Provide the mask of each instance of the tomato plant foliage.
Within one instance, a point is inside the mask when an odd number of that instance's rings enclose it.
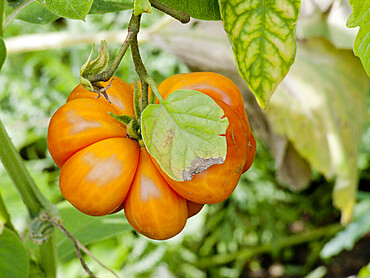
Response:
[[[155,94],[160,101],[151,100],[147,107],[144,98],[135,104],[133,87],[117,77],[113,82],[90,83],[92,89],[108,98],[99,97],[78,85],[51,119],[48,140],[51,155],[60,170],[60,191],[82,214],[61,199],[59,190],[53,201],[58,202],[59,215],[33,184],[31,178],[24,179],[19,191],[33,220],[46,210],[62,223],[84,244],[93,244],[131,230],[130,225],[140,233],[152,239],[168,239],[180,233],[190,217],[198,213],[204,205],[218,203],[227,199],[235,189],[241,176],[252,164],[256,151],[256,142],[250,128],[240,90],[229,80],[213,73],[174,74],[154,88],[140,69],[140,60],[135,53],[135,45],[130,42],[135,68],[141,80],[141,96]],[[269,128],[289,141],[305,161],[328,179],[337,178],[331,192],[334,206],[341,210],[342,222],[348,224],[355,209],[354,221],[323,248],[321,256],[327,258],[354,246],[355,242],[369,231],[369,214],[357,215],[358,158],[357,153],[366,116],[366,93],[368,81],[359,61],[354,61],[351,53],[336,49],[321,39],[298,42],[297,61],[292,67],[296,54],[296,25],[301,4],[301,0],[262,1],[218,0],[159,1],[175,10],[188,13],[194,19],[221,21],[232,46],[239,72],[256,98],[260,107],[270,109],[265,113]],[[198,247],[190,246],[179,248],[181,260],[186,258],[186,263],[173,271],[180,276],[191,268],[194,278],[206,273],[217,276],[224,270],[207,269],[208,265],[228,263],[238,257],[250,258],[261,252],[276,252],[280,247],[297,244],[280,238],[280,233],[273,232],[270,240],[256,233],[260,223],[272,223],[279,232],[284,226],[289,235],[294,233],[292,242],[304,242],[311,236],[317,240],[334,234],[342,228],[338,223],[318,231],[312,230],[307,217],[316,218],[314,205],[307,213],[307,204],[291,202],[298,196],[291,193],[278,194],[269,176],[270,167],[260,161],[256,168],[264,170],[252,191],[248,186],[256,180],[256,175],[242,180],[243,187],[226,202],[206,209],[207,223],[195,237],[204,241]],[[5,32],[14,19],[37,24],[45,24],[63,18],[50,26],[57,29],[70,25],[64,18],[85,21],[89,14],[102,14],[134,9],[136,18],[159,3],[155,0],[36,0],[1,1],[0,13],[5,16],[0,29],[0,70],[5,62],[7,37],[20,31]],[[36,268],[49,277],[55,277],[55,241],[49,240],[38,249],[24,244],[13,228],[4,202],[0,196],[0,277],[29,277]],[[28,97],[46,110],[41,118],[49,117],[51,107],[45,108],[45,102],[62,98],[48,93],[40,96],[45,79],[56,80],[62,75],[68,75],[73,84],[77,62],[63,63],[69,56],[67,49],[61,56],[55,55],[27,64],[28,55],[21,56],[16,65],[25,64],[24,73],[27,95],[30,87],[27,81],[37,74],[36,87]],[[346,23],[349,28],[360,27],[352,49],[368,75],[370,71],[369,33],[370,1],[349,0],[353,12]],[[23,113],[30,104],[17,99],[21,87],[4,77],[5,88],[0,88],[0,116],[7,115],[8,103],[15,102],[16,111]],[[62,233],[57,233],[59,259],[67,263],[73,258],[73,245]],[[133,247],[131,257],[137,259],[140,250],[153,249],[156,259],[152,259],[152,266],[164,257],[165,247],[154,248],[147,240]],[[11,161],[22,177],[28,172],[19,159],[7,159],[10,152],[2,148],[0,154],[4,165]],[[284,220],[275,211],[282,200],[299,208]],[[33,133],[38,124],[44,128],[47,120],[38,119],[29,135],[35,144],[42,144],[46,153],[46,139],[42,140]],[[44,168],[42,182],[47,185],[46,172],[53,172],[52,183],[56,184],[55,165],[44,166],[49,162],[41,161]],[[21,152],[24,157],[38,157],[39,149],[25,145]],[[59,74],[48,78],[40,64],[46,64]],[[70,90],[62,81],[56,90],[65,92]],[[326,194],[322,203],[326,210],[331,200]],[[339,221],[338,212],[333,212],[328,221]],[[128,223],[117,212],[124,209]],[[328,220],[321,217],[315,224],[319,226]],[[239,264],[233,271],[238,267],[239,275],[246,266]],[[12,136],[18,142],[26,143],[26,139]],[[276,90],[281,98],[270,99]],[[15,148],[10,144],[7,148],[17,155]],[[118,21],[114,14],[107,22]],[[217,250],[216,258],[211,257],[212,250]],[[310,259],[302,273],[310,268]],[[263,189],[266,200],[260,201]],[[195,29],[199,22],[195,22],[190,29]],[[110,68],[107,59],[104,70]],[[247,251],[235,251],[236,246]],[[289,75],[279,87],[289,70]],[[167,6],[164,12],[171,14]],[[163,69],[159,62],[155,67]],[[2,127],[1,135],[7,134]]]

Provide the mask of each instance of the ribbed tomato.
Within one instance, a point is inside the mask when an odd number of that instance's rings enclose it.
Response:
[[[130,224],[139,232],[150,238],[157,239],[167,239],[172,237],[182,230],[186,223],[188,216],[188,212],[186,200],[178,195],[167,183],[156,169],[151,161],[150,156],[144,147],[140,151],[140,159],[137,171],[124,205],[125,215]]]
[[[166,175],[147,151],[134,140],[128,138],[125,126],[114,119],[109,113],[134,117],[133,100],[133,88],[116,76],[107,91],[110,102],[86,90],[80,84],[72,91],[67,101],[53,116],[49,124],[48,137],[48,145],[50,153],[57,165],[61,168],[59,184],[62,194],[75,207],[86,214],[98,216],[117,212],[123,208],[130,224],[139,232],[153,239],[167,239],[179,233],[185,225],[187,219],[200,211],[205,203],[215,203],[226,199],[235,188],[242,172],[251,156],[248,148],[252,137],[240,93],[230,80],[223,81],[224,77],[216,74],[204,73],[202,82],[202,73],[195,73],[192,86],[189,77],[186,82],[177,76],[170,77],[159,86],[160,92],[164,98],[177,89],[190,89],[202,91],[213,98],[222,107],[230,123],[226,133],[227,155],[224,163],[212,166],[205,171],[195,175],[191,181],[183,182],[175,182]],[[106,87],[109,82],[103,83]],[[184,82],[188,84],[184,87]]]
[[[80,85],[73,90],[68,98],[67,103],[58,109],[50,121],[47,140],[50,153],[57,165],[61,168],[59,183],[60,189],[64,197],[79,210],[89,215],[98,216],[117,212],[124,207],[123,202],[127,200],[126,210],[127,218],[134,228],[148,237],[155,239],[163,239],[172,237],[180,232],[185,225],[188,216],[186,200],[177,194],[161,177],[156,171],[145,150],[140,148],[136,141],[127,138],[126,127],[111,117],[108,112],[120,115],[134,116],[133,103],[133,92],[130,86],[116,76],[107,92],[111,103],[102,97],[96,99],[96,95],[86,90]],[[151,222],[149,226],[142,222],[148,218],[157,221]],[[147,184],[154,180],[151,184],[156,186],[157,191]],[[135,187],[140,189],[140,195],[135,194]],[[140,213],[145,211],[151,215],[148,217]],[[158,208],[151,210],[146,209],[152,205]],[[130,198],[126,198],[130,189]],[[156,192],[161,192],[160,198]],[[142,195],[147,198],[141,199]],[[105,86],[110,83],[106,81]]]

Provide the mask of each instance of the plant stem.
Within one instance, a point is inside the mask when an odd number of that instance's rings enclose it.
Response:
[[[88,267],[83,259],[81,254],[80,249],[83,251],[105,269],[112,273],[115,277],[119,278],[117,274],[112,270],[105,265],[100,261],[82,244],[63,226],[60,222],[52,217],[46,213],[43,213],[41,216],[42,219],[44,219],[49,222],[58,229],[69,238],[71,239],[74,245],[76,250],[77,256],[79,259],[85,270],[90,276],[95,277],[94,275]]]
[[[142,95],[142,107],[144,108],[148,106],[148,83],[144,82],[141,83]]]
[[[57,255],[56,240],[55,231],[53,231],[53,232],[48,240],[39,246],[40,256],[41,262],[41,266],[45,274],[46,278],[54,278],[56,277],[57,269],[57,265],[56,261]]]
[[[22,198],[27,208],[31,218],[36,218],[44,209],[52,215],[57,215],[56,207],[48,200],[42,194],[37,187],[26,168],[19,154],[10,139],[0,119],[0,159],[11,178],[14,184]],[[55,256],[56,249],[55,240],[50,239],[41,245],[40,244],[41,264],[47,278],[52,278],[56,277],[56,254]],[[51,237],[53,237],[55,232],[54,231]]]
[[[226,264],[236,260],[247,261],[256,256],[263,253],[267,253],[275,251],[291,246],[300,244],[318,239],[323,237],[332,236],[343,229],[342,225],[338,223],[330,225],[303,233],[294,235],[273,244],[269,245],[263,245],[254,247],[246,248],[234,253],[224,254],[214,256],[207,258],[203,258],[199,260],[196,264],[197,266],[202,267],[213,265]]]
[[[26,168],[19,154],[10,139],[0,119],[0,159],[6,169],[23,200],[30,214],[31,218],[37,217],[40,211],[44,209],[48,211],[52,214],[56,214],[56,209],[52,203],[48,200],[42,194],[37,187],[34,182]]]
[[[166,5],[157,0],[150,0],[151,5],[157,9],[165,13],[178,20],[182,23],[187,23],[190,21],[190,17],[188,13],[182,12],[177,11]]]
[[[163,100],[158,90],[154,81],[150,76],[147,71],[141,58],[140,52],[139,50],[137,36],[140,29],[140,21],[141,15],[137,16],[137,17],[133,15],[133,24],[132,26],[134,30],[133,37],[131,44],[132,59],[134,63],[135,69],[140,78],[142,88],[148,84],[151,88],[152,91],[159,100],[163,103]],[[143,111],[148,104],[148,90],[142,90],[142,97],[143,101],[142,106]],[[144,104],[144,99],[146,103]]]

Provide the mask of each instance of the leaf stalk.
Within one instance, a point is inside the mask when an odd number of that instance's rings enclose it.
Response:
[[[181,12],[177,11],[170,7],[164,4],[157,0],[150,0],[151,5],[155,8],[163,12],[180,21],[180,22],[184,24],[189,22],[190,21],[190,17],[188,13],[184,12]]]

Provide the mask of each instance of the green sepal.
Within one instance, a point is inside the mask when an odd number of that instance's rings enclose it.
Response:
[[[135,119],[133,119],[127,126],[127,134],[128,134],[130,138],[134,139],[138,140],[136,141],[142,140],[142,137],[140,133],[140,123]]]
[[[94,90],[93,86],[90,81],[86,78],[86,76],[94,74],[98,74],[105,71],[108,68],[109,64],[109,53],[108,46],[105,40],[102,40],[100,44],[98,57],[95,60],[91,61],[95,46],[94,43],[91,52],[88,59],[82,67],[81,66],[80,73],[80,81],[82,86],[86,89],[92,91]]]
[[[108,113],[114,118],[114,119],[123,124],[126,126],[134,119],[132,116],[126,115],[118,115],[111,112]]]

